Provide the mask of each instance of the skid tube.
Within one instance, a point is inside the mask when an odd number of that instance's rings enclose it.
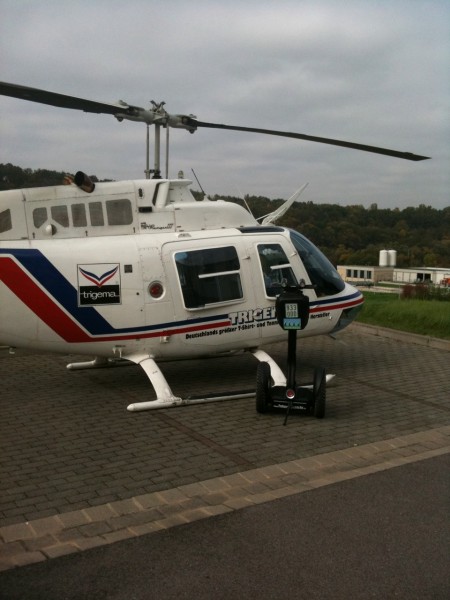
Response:
[[[160,368],[151,355],[140,354],[126,356],[121,359],[110,359],[98,357],[90,361],[70,363],[66,368],[72,371],[90,369],[137,365],[142,367],[156,392],[156,399],[129,404],[126,410],[133,412],[199,404],[255,397],[256,390],[227,391],[183,398],[176,396],[172,391]],[[279,366],[266,352],[260,349],[250,351],[258,361],[269,363],[274,387],[286,386],[286,378]],[[326,379],[327,383],[333,379],[335,375],[327,374]],[[312,385],[303,386],[312,390]]]
[[[248,398],[255,397],[256,393],[256,389],[250,390],[212,393],[199,396],[190,396],[183,398],[174,395],[167,381],[159,367],[152,357],[147,355],[133,355],[126,358],[142,367],[154,388],[157,397],[155,400],[133,403],[127,406],[127,410],[131,412],[137,412],[141,411],[209,403],[222,401]],[[280,386],[286,385],[286,378],[277,363],[263,350],[257,349],[249,351],[261,362],[268,362],[271,369],[271,376],[275,385]],[[333,379],[336,375],[327,375],[327,383]],[[312,389],[312,385],[304,387]]]
[[[255,390],[248,390],[232,392],[220,392],[216,394],[207,394],[203,396],[182,398],[174,395],[168,383],[159,367],[152,357],[145,355],[133,355],[126,358],[143,368],[153,387],[157,396],[155,400],[133,403],[127,406],[127,410],[133,412],[156,409],[208,403],[236,399],[250,398],[255,396]],[[265,360],[270,359],[276,369],[282,374],[275,362],[265,353],[260,354]],[[252,354],[256,355],[260,351],[256,351]]]

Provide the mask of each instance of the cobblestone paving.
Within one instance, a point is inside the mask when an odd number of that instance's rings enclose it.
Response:
[[[446,351],[360,333],[357,328],[349,328],[335,341],[327,337],[299,341],[298,352],[302,382],[312,379],[312,367],[322,365],[336,376],[336,384],[327,389],[327,414],[324,420],[293,414],[284,428],[284,414],[257,415],[253,398],[138,413],[126,412],[129,403],[153,398],[154,394],[142,370],[137,366],[74,372],[68,372],[64,365],[74,357],[27,355],[10,356],[4,351],[0,352],[1,381],[0,460],[0,527],[106,504],[223,476],[450,425],[450,359]],[[167,363],[163,369],[175,393],[184,397],[204,391],[232,390],[254,388],[256,361],[250,354],[226,359]],[[284,368],[286,346],[278,343],[268,350]]]
[[[352,327],[335,340],[320,337],[298,343],[301,383],[311,380],[314,366],[322,365],[337,376],[335,385],[328,388],[327,417],[323,420],[293,414],[284,428],[284,414],[256,414],[253,398],[140,413],[127,413],[127,404],[155,397],[140,367],[68,372],[64,367],[73,357],[20,355],[13,357],[0,350],[2,382],[0,433],[0,571],[204,518],[372,472],[450,452],[450,366],[448,346],[435,348],[368,334],[360,327]],[[250,354],[226,359],[167,363],[164,369],[175,393],[184,397],[207,391],[224,391],[254,388],[256,361]],[[286,347],[283,343],[270,348],[271,355],[284,367]]]

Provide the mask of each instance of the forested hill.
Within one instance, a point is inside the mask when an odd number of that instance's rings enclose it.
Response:
[[[296,229],[314,242],[328,257],[335,264],[373,265],[378,263],[379,250],[384,249],[397,249],[397,263],[399,267],[450,267],[450,206],[440,210],[424,205],[400,209],[379,209],[375,203],[367,209],[360,205],[342,206],[335,204],[315,204],[311,202],[296,202],[278,224]],[[9,164],[0,164],[0,190],[61,184],[65,173],[41,169],[35,170],[22,168]],[[271,200],[264,197],[246,196],[245,200],[256,218],[275,210],[284,200]],[[242,199],[217,195],[211,199],[221,198],[244,205]],[[194,192],[195,197],[203,196]]]
[[[379,257],[379,251],[383,249],[397,249],[397,267],[450,267],[450,206],[440,210],[424,205],[402,209],[379,209],[375,203],[368,210],[360,205],[344,206],[333,204],[316,204],[312,202],[296,202],[282,218],[278,224],[298,230],[316,244],[334,264],[377,265]],[[266,214],[282,204],[282,200],[270,200],[266,198],[246,196],[245,200],[256,218]],[[241,200],[223,197],[242,204]]]

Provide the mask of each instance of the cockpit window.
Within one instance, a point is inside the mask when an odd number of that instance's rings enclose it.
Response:
[[[268,297],[275,297],[281,293],[283,284],[296,285],[296,280],[288,259],[282,247],[279,244],[274,243],[270,244],[258,244],[258,251],[263,274],[266,293]]]
[[[314,285],[317,296],[333,295],[338,293],[344,289],[345,284],[333,266],[329,261],[315,245],[302,235],[295,231],[290,230],[291,239],[301,259],[313,285]]]

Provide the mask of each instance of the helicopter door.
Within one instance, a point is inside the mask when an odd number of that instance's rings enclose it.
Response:
[[[248,312],[257,306],[252,282],[251,265],[244,241],[237,236],[231,239],[195,240],[166,244],[163,249],[163,259],[168,281],[171,285],[174,304],[174,317],[182,333],[178,339],[191,349],[197,346],[214,351],[214,347],[220,346],[221,351],[226,351],[228,342],[231,348],[236,347],[237,338],[242,337],[242,346],[252,346],[255,342],[253,337],[249,338],[249,329],[238,325],[236,315]],[[259,336],[255,326],[255,337]]]
[[[280,294],[284,285],[294,286],[298,283],[297,279],[284,249],[280,243],[268,243],[264,242],[256,245],[264,286],[265,295],[269,298],[274,298]]]
[[[259,298],[259,307],[272,307],[272,317],[261,328],[261,335],[267,341],[272,339],[275,329],[269,326],[277,323],[275,316],[275,301],[282,291],[284,285],[297,286],[302,279],[306,285],[310,286],[311,281],[307,271],[297,251],[284,236],[276,235],[256,237],[252,236],[252,244],[249,248],[249,253],[252,257],[253,266],[252,273],[255,292]],[[303,292],[313,303],[316,299],[315,290],[310,287]],[[315,321],[308,324],[308,329],[312,330],[315,326]]]

